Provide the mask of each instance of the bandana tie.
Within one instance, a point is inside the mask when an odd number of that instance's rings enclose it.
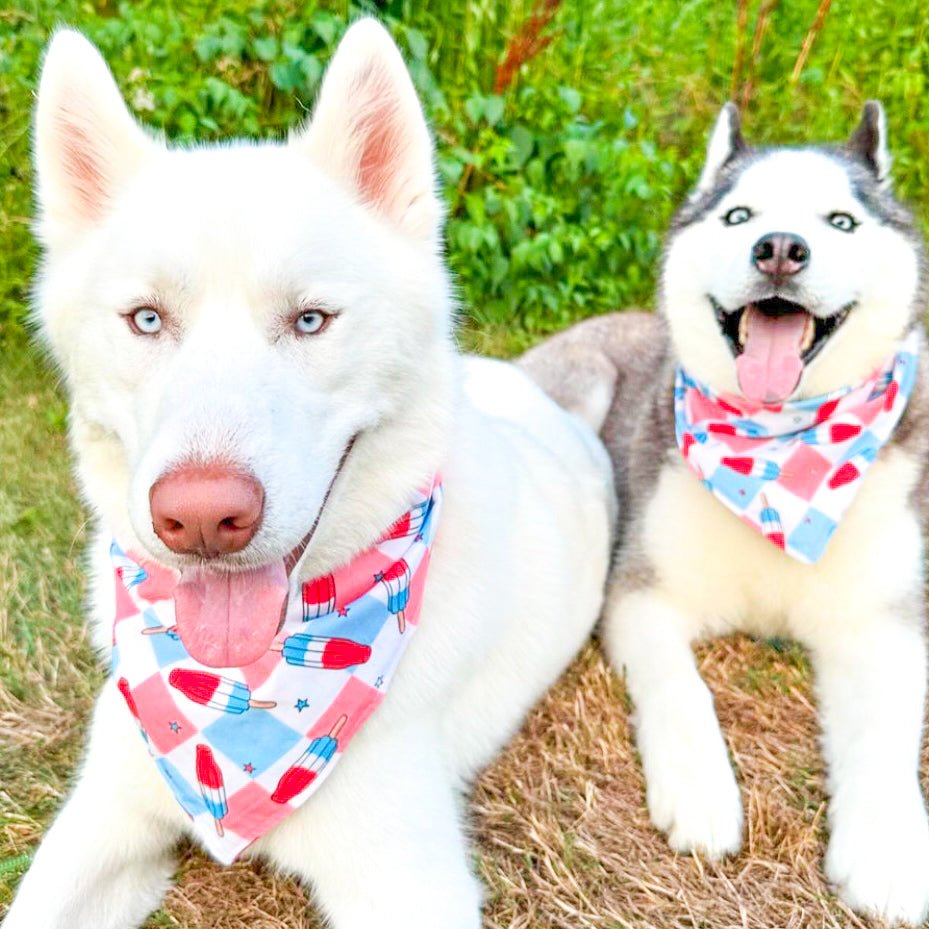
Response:
[[[400,659],[416,628],[443,496],[438,477],[375,545],[332,573],[292,587],[283,623],[265,655],[248,666],[216,669],[200,664],[190,656],[175,629],[173,591],[178,579],[175,573],[124,552],[115,541],[110,548],[116,587],[112,664],[117,686],[137,722],[157,767],[191,821],[195,832],[213,856],[225,865],[305,802],[333,770],[352,738],[381,702]]]
[[[889,365],[856,387],[843,389],[823,396],[766,406],[734,394],[717,394],[688,375],[681,367],[677,368],[674,393],[676,438],[686,463],[718,500],[763,536],[800,562],[813,563],[819,559],[861,485],[863,476],[899,422],[915,384],[920,338],[916,329],[903,342]]]

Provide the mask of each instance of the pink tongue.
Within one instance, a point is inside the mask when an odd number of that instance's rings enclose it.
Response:
[[[740,389],[747,398],[760,403],[780,403],[787,399],[797,387],[803,370],[800,347],[808,317],[806,313],[798,312],[770,318],[750,305],[745,311],[747,318],[747,339],[742,353],[736,360],[737,373]]]
[[[277,633],[288,591],[288,580],[284,564],[280,562],[247,572],[227,574],[201,569],[184,571],[174,593],[177,632],[190,655],[200,663],[210,667],[239,667],[251,664],[267,651]]]

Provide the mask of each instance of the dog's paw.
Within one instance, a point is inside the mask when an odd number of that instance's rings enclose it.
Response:
[[[853,910],[880,917],[893,924],[921,925],[929,913],[929,824],[922,799],[918,794],[905,801],[889,802],[883,798],[861,805],[861,812],[855,811],[838,819],[829,842],[825,865],[826,876],[836,885],[841,897]]]
[[[660,763],[652,765],[648,781],[647,798],[650,815],[655,826],[665,832],[672,849],[682,853],[699,853],[712,860],[736,853],[741,848],[743,817],[740,794],[724,745],[717,729],[715,736],[691,753],[682,752],[680,746]]]

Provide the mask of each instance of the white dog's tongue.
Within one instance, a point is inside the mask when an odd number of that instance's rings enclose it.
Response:
[[[283,561],[251,571],[229,574],[200,569],[184,571],[174,593],[177,631],[186,649],[195,660],[209,667],[239,667],[251,664],[267,652],[279,627],[288,592],[288,578]]]
[[[794,312],[775,317],[765,315],[754,306],[750,306],[745,310],[747,335],[742,354],[736,360],[737,373],[740,389],[747,398],[757,402],[770,404],[783,402],[791,395],[798,385],[803,369],[801,345],[809,316],[803,312]]]

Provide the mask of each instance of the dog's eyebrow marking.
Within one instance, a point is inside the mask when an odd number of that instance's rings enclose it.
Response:
[[[698,200],[692,203],[686,203],[675,215],[671,221],[670,228],[672,232],[702,220],[717,207],[722,200],[732,191],[738,177],[743,172],[740,170],[727,176],[723,182],[706,193]]]

